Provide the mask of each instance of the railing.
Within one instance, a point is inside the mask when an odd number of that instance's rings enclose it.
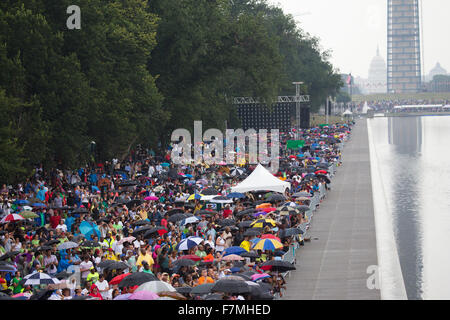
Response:
[[[311,223],[314,213],[317,209],[317,205],[326,197],[327,191],[324,185],[321,185],[319,191],[315,193],[313,197],[311,197],[310,210],[305,212],[305,217],[308,221],[298,226],[303,232],[303,234],[299,236],[299,240],[302,241],[306,235]],[[296,264],[296,251],[300,246],[297,240],[294,244],[289,247],[289,250],[280,258],[284,261],[287,261],[291,263]],[[334,176],[336,171],[336,164],[334,163],[329,167],[330,177]],[[285,279],[290,277],[290,271],[288,271],[280,274]],[[280,299],[280,294],[275,292],[274,297],[275,301],[276,300]],[[343,143],[340,144],[340,151],[343,147]]]

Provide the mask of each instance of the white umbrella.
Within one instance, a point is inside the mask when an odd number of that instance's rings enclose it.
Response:
[[[25,281],[24,285],[32,285],[51,284],[59,284],[60,282],[61,281],[56,278],[54,278],[47,274],[42,272],[35,272],[33,273],[28,275],[23,278],[27,281]]]
[[[197,217],[193,216],[191,216],[186,218],[181,221],[181,225],[185,225],[191,223],[198,223],[200,221]]]
[[[65,242],[57,246],[57,250],[64,250],[78,247],[78,244],[74,242],[68,241]]]
[[[203,240],[203,238],[199,237],[198,237],[193,236],[189,237],[180,241],[176,248],[177,248],[178,251],[188,250],[193,247],[199,245]]]
[[[149,291],[154,293],[165,292],[176,292],[176,290],[173,286],[166,282],[162,281],[151,281],[141,284],[135,291],[135,292],[142,291]]]

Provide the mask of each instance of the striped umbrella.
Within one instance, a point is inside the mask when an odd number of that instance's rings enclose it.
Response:
[[[23,218],[29,219],[33,218],[37,218],[38,216],[37,214],[31,211],[25,210],[27,211],[23,211],[19,213]]]
[[[297,209],[291,206],[287,205],[284,206],[276,208],[278,209],[274,212],[277,213],[278,213],[282,216],[287,216],[296,214],[300,214],[301,212]]]
[[[196,200],[200,200],[202,196],[205,196],[202,194],[193,194],[189,196],[187,200],[189,201]]]
[[[274,239],[261,239],[254,245],[253,245],[252,249],[257,250],[263,250],[261,251],[269,250],[273,251],[277,249],[283,248],[283,245],[278,241]]]
[[[47,274],[42,272],[35,272],[31,274],[24,277],[25,282],[24,283],[25,286],[28,285],[55,284],[57,284],[62,283],[56,278],[54,278]]]
[[[275,236],[276,235],[270,234],[264,234],[259,238],[264,239],[273,239],[277,241],[281,242],[280,238]]]
[[[272,219],[259,219],[255,221],[250,225],[250,227],[255,228],[264,228],[267,226],[271,227],[275,227],[277,222]]]
[[[189,250],[191,248],[200,244],[203,240],[203,239],[204,238],[191,236],[185,239],[184,239],[177,244],[176,249],[179,251]]]
[[[13,222],[22,220],[26,219],[24,217],[18,214],[14,213],[15,214],[9,214],[3,218],[0,222],[3,223]]]

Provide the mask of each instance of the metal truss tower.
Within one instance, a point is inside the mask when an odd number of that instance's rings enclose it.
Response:
[[[421,82],[422,78],[421,61],[420,23],[419,0],[388,0],[387,39],[387,85],[388,93],[415,93],[421,91]]]

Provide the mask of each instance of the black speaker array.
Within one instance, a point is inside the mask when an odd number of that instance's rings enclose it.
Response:
[[[310,127],[310,106],[301,106],[300,109],[300,128],[305,129],[309,129]]]
[[[241,121],[241,125],[243,130],[252,129],[258,130],[261,129],[265,129],[269,130],[274,129],[278,129],[283,133],[291,129],[291,116],[292,112],[295,108],[295,103],[279,103],[274,105],[273,105],[271,109],[267,108],[265,104],[241,104],[237,106],[237,110],[238,116]]]

